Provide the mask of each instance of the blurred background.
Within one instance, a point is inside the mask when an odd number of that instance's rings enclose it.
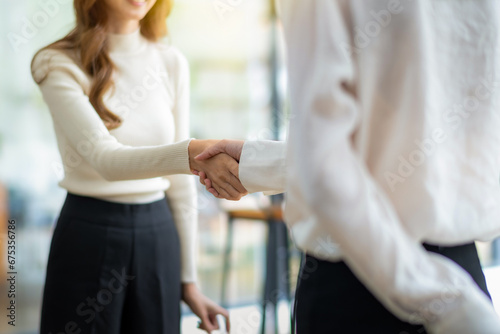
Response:
[[[8,219],[16,220],[17,318],[15,327],[8,326],[4,311],[0,312],[0,333],[36,333],[39,319],[40,303],[51,234],[66,192],[56,185],[63,174],[49,112],[30,74],[30,62],[36,50],[65,35],[74,25],[73,5],[71,0],[26,0],[13,2],[3,2],[4,8],[0,14],[0,138],[0,204],[8,215],[0,221],[3,250],[6,243],[5,225]],[[282,42],[274,20],[269,0],[176,0],[173,11],[168,21],[170,42],[179,48],[189,60],[191,71],[191,136],[198,138],[284,139],[286,126],[285,103],[278,103],[277,97],[282,100],[286,90],[282,56]],[[215,199],[199,186],[199,275],[201,288],[209,297],[221,303],[222,283],[226,287],[224,304],[231,308],[234,332],[249,333],[260,332],[261,309],[266,269],[266,244],[268,233],[267,221],[239,218],[234,224],[234,236],[224,283],[222,275],[228,226],[228,211],[243,210],[257,211],[269,205],[270,199],[259,195],[248,196],[242,202],[234,203]],[[195,329],[197,321],[184,306],[183,333],[202,333]],[[5,285],[6,261],[2,257],[0,304],[3,311],[7,302]],[[290,269],[294,271],[290,285],[293,289],[300,256],[290,247]],[[281,333],[289,332],[289,309],[281,307]],[[269,322],[269,332],[274,332],[273,322]]]
[[[0,14],[0,236],[1,246],[0,333],[37,333],[41,296],[50,241],[55,222],[66,192],[57,186],[62,172],[50,115],[30,74],[30,60],[38,49],[66,34],[74,25],[72,0],[24,0],[2,2],[3,8]],[[191,136],[200,138],[285,139],[287,124],[286,77],[279,22],[274,19],[270,0],[176,0],[169,22],[170,39],[189,59],[191,70]],[[283,241],[268,246],[268,236],[283,236],[271,231],[266,216],[252,215],[247,212],[258,213],[270,205],[271,199],[260,195],[252,195],[237,203],[217,200],[199,187],[199,275],[201,288],[209,297],[231,308],[234,333],[261,333],[262,308],[266,272],[269,268],[268,249],[278,250],[278,261],[288,263],[279,269],[287,271],[286,287],[293,297],[301,253]],[[16,221],[17,318],[15,327],[7,325],[7,289],[5,274],[8,270],[5,252],[7,239],[6,225],[8,218]],[[497,302],[500,294],[499,249],[490,243],[480,243],[479,247],[483,264],[486,268],[490,288]],[[277,299],[277,317],[270,316],[264,329],[269,333],[290,333],[290,303],[286,293]],[[195,328],[197,320],[183,307],[183,333],[202,333]],[[232,249],[225,249],[228,239],[228,217],[233,217]]]

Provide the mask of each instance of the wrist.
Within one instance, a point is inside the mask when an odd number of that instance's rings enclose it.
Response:
[[[185,301],[191,299],[191,298],[199,293],[199,290],[196,284],[197,283],[191,282],[187,283],[182,283],[181,291],[182,293],[182,299]]]
[[[244,140],[235,140],[231,141],[233,142],[232,148],[234,149],[234,152],[230,152],[233,153],[229,155],[231,155],[239,162],[241,158],[241,156],[245,142]]]
[[[199,168],[199,164],[194,158],[201,153],[207,148],[212,145],[219,141],[217,140],[204,140],[194,139],[192,140],[191,140],[188,147],[189,163],[190,169],[193,170]]]

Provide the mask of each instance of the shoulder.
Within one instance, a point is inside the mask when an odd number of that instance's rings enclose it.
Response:
[[[34,56],[31,68],[33,79],[38,83],[42,82],[51,73],[57,71],[66,73],[72,76],[75,80],[80,81],[85,80],[85,74],[77,63],[75,55],[69,51],[54,49],[43,49]]]
[[[155,45],[161,56],[169,72],[175,74],[179,78],[189,76],[189,64],[187,59],[183,53],[179,49],[168,42],[156,42]]]

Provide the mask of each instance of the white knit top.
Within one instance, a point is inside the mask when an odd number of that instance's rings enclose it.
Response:
[[[39,87],[50,111],[64,168],[64,177],[58,184],[72,193],[122,203],[145,203],[161,199],[168,195],[181,240],[182,280],[186,282],[196,280],[195,249],[195,237],[197,221],[196,192],[193,176],[176,174],[190,174],[188,154],[189,136],[189,69],[187,61],[177,49],[166,44],[150,42],[143,37],[139,29],[129,34],[108,34],[109,53],[116,69],[114,73],[114,87],[106,93],[104,103],[113,112],[120,116],[124,123],[109,132],[88,99],[92,78],[81,69],[76,52],[71,53],[57,50],[44,50],[36,58],[33,65],[33,75],[36,80],[46,76]]]

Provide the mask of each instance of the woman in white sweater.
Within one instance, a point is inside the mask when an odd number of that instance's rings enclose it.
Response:
[[[59,184],[69,192],[58,219],[51,245],[42,305],[41,333],[180,333],[180,300],[184,300],[201,319],[200,327],[208,332],[217,328],[216,314],[229,314],[200,293],[196,286],[195,239],[197,218],[195,185],[191,175],[191,169],[206,170],[223,191],[235,200],[246,192],[237,179],[238,164],[228,156],[222,156],[203,165],[191,158],[214,142],[189,139],[189,67],[183,55],[174,47],[157,41],[166,34],[166,20],[171,8],[170,0],[75,0],[76,26],[67,36],[43,49],[35,55],[32,65],[32,73],[50,110],[65,172],[64,178]]]

